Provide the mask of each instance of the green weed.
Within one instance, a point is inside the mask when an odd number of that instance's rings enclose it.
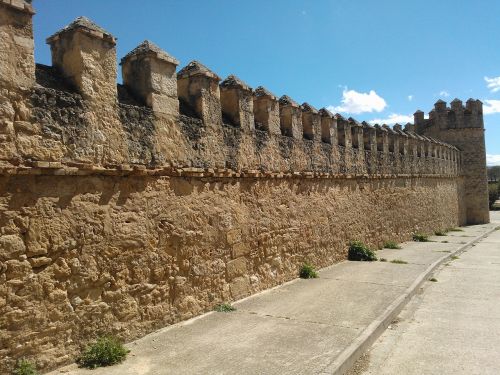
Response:
[[[129,352],[129,350],[124,347],[120,341],[116,338],[108,336],[98,338],[94,343],[87,346],[83,353],[77,360],[78,366],[92,369],[100,367],[110,366],[122,362],[126,357]]]
[[[401,249],[401,246],[397,243],[393,241],[389,241],[385,242],[383,247],[387,249]]]
[[[428,236],[424,234],[418,233],[417,233],[413,235],[413,241],[418,242],[429,242]]]
[[[38,375],[38,373],[36,369],[36,366],[31,362],[23,358],[17,361],[16,366],[13,370],[12,374],[15,375]]]
[[[316,278],[319,276],[313,266],[308,263],[306,263],[302,265],[299,271],[299,277],[303,279],[307,279]]]
[[[349,243],[348,259],[352,261],[373,261],[377,260],[375,253],[364,244],[359,241],[353,241]]]
[[[222,303],[224,304],[220,304],[216,306],[215,305],[214,311],[221,312],[229,312],[236,311],[236,308],[232,306],[233,305],[226,303]]]

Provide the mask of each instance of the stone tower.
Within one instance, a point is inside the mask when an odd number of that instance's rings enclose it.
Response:
[[[434,109],[429,113],[429,118],[425,120],[423,111],[417,111],[414,115],[415,129],[418,134],[434,138],[453,145],[461,150],[461,168],[464,179],[465,200],[464,205],[467,224],[481,224],[489,222],[489,212],[485,143],[482,101],[469,99],[464,107],[460,100],[456,99],[451,102],[451,108],[447,106],[446,102],[439,100],[435,103]]]

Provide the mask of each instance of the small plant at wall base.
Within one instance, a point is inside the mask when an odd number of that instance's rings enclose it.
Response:
[[[393,241],[388,241],[384,243],[384,248],[389,249],[401,249],[401,246],[395,242]]]
[[[87,346],[81,356],[77,359],[77,363],[82,367],[93,369],[93,368],[109,366],[122,362],[126,357],[129,352],[129,350],[125,348],[119,340],[113,337],[106,336],[100,338],[95,342]]]
[[[220,304],[216,306],[215,305],[214,311],[221,312],[229,312],[236,311],[236,308],[231,305],[227,303],[222,303],[224,304]]]
[[[308,263],[306,263],[302,265],[299,271],[299,277],[303,279],[307,279],[316,278],[319,276],[313,266]]]
[[[428,236],[424,234],[418,233],[417,233],[413,235],[413,241],[418,242],[428,242]]]
[[[352,241],[349,245],[348,256],[348,260],[355,261],[373,261],[377,260],[375,253],[366,246],[366,245],[359,241]]]
[[[35,365],[31,362],[23,358],[23,359],[18,360],[14,369],[12,373],[14,375],[38,375]]]
[[[446,233],[443,231],[436,231],[433,233],[437,236],[446,236]]]

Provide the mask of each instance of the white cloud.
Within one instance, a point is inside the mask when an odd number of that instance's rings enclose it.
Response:
[[[496,165],[500,165],[500,155],[496,154],[498,155],[491,154],[487,154],[486,157],[487,161],[487,165],[491,166]]]
[[[408,95],[408,100],[411,101],[413,100],[413,95]]]
[[[445,90],[442,91],[438,94],[443,97],[448,97],[451,95]]]
[[[370,121],[369,122],[373,124],[385,124],[390,125],[398,123],[400,124],[413,123],[414,119],[412,115],[407,115],[391,113],[387,118],[383,118],[374,119]]]
[[[488,89],[490,89],[491,92],[496,92],[500,91],[500,77],[494,77],[490,78],[488,77],[484,77],[485,82],[486,81]]]
[[[500,113],[500,100],[484,100],[483,109],[483,113],[486,115],[491,114]]]
[[[339,112],[357,114],[369,112],[382,112],[387,106],[387,102],[373,90],[368,93],[361,93],[354,90],[348,90],[346,87],[343,91],[343,97],[340,106],[329,106],[328,109],[333,112]]]

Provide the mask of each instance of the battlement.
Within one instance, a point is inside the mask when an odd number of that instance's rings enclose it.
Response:
[[[438,100],[434,105],[434,109],[429,112],[428,120],[424,118],[424,112],[418,110],[414,115],[414,123],[416,128],[416,132],[421,133],[426,133],[439,132],[440,129],[456,129],[475,128],[484,129],[482,101],[471,99],[467,100],[465,107],[460,99],[455,99],[450,103],[451,107],[448,107],[446,102],[442,100]]]
[[[85,17],[80,17],[46,39],[52,50],[52,67],[36,66],[31,73],[29,91],[23,91],[24,98],[19,105],[27,107],[23,118],[6,118],[18,132],[9,139],[11,153],[5,152],[1,157],[4,167],[51,163],[66,165],[92,165],[96,168],[127,169],[126,165],[142,165],[146,168],[155,169],[173,166],[177,168],[230,168],[236,170],[257,170],[277,173],[306,172],[336,175],[459,174],[459,151],[451,145],[411,136],[412,127],[394,131],[385,125],[372,127],[330,112],[324,108],[318,110],[309,103],[299,104],[286,94],[279,98],[261,86],[254,90],[240,78],[232,75],[223,80],[201,62],[193,61],[177,71],[178,60],[150,41],[145,41],[120,59],[124,85],[116,85],[116,37]],[[434,153],[421,153],[419,149],[440,150]],[[30,19],[23,18],[27,27],[31,28]]]

